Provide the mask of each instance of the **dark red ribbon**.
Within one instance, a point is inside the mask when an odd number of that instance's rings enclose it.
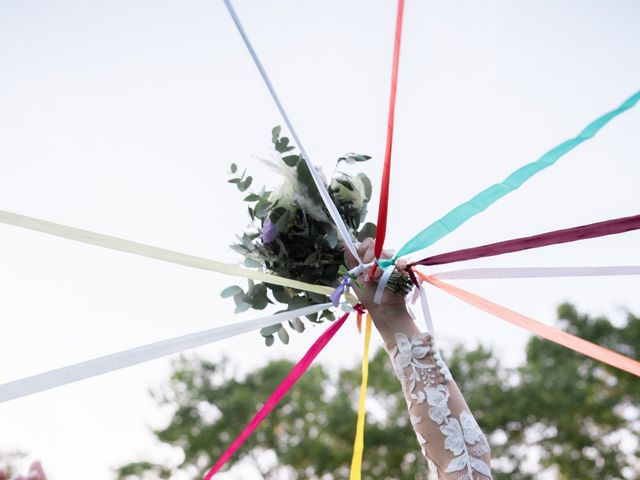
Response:
[[[432,256],[413,263],[409,266],[422,265],[426,266],[433,265],[438,265],[498,255],[558,244],[622,233],[629,231],[640,229],[640,215],[635,215],[566,229],[548,232],[532,236],[519,238],[485,245]]]

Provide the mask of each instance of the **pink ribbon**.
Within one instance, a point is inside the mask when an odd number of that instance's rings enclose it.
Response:
[[[313,361],[344,323],[349,314],[345,313],[339,320],[334,323],[320,336],[303,357],[293,368],[261,408],[251,421],[223,454],[216,463],[206,475],[203,480],[210,480],[225,464],[248,438],[273,409],[282,398],[293,386],[308,368]]]

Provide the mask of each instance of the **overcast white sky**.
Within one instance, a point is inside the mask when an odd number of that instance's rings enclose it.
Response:
[[[223,261],[237,259],[227,246],[248,222],[238,193],[226,181],[227,166],[233,161],[248,167],[255,177],[268,179],[256,157],[269,155],[270,129],[281,121],[221,1],[0,1],[0,208]],[[640,3],[633,1],[407,1],[397,113],[388,243],[393,248],[454,206],[574,134],[599,115],[615,107],[640,88]],[[0,225],[0,383],[144,343],[256,316],[234,316],[232,305],[218,295],[233,279]],[[238,0],[236,6],[314,162],[328,169],[342,152],[357,151],[375,156],[366,168],[376,187],[384,149],[395,1],[278,1]],[[113,467],[141,456],[163,458],[148,430],[164,418],[146,393],[166,380],[171,360],[165,359],[0,405],[0,451],[19,448],[44,461],[52,480],[83,478],[109,479]],[[639,213],[640,108],[613,121],[596,138],[574,150],[553,167],[430,249],[433,253]],[[545,322],[554,322],[556,305],[568,299],[584,310],[621,320],[627,308],[640,313],[639,279],[618,278],[459,282],[464,287]],[[491,344],[510,364],[520,361],[527,333],[430,290],[435,325],[444,340]],[[640,264],[639,232],[469,263],[465,266],[538,266]],[[298,358],[317,336],[318,329],[293,338],[292,344],[266,350],[258,333],[198,349],[194,353],[214,359],[227,354],[242,372],[275,357]],[[335,366],[354,365],[359,356],[361,340],[348,325],[320,357]]]

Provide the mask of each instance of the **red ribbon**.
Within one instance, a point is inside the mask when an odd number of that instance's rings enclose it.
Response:
[[[264,405],[258,412],[237,438],[232,443],[206,475],[203,480],[210,480],[225,464],[248,438],[273,409],[282,398],[304,373],[313,361],[344,323],[349,314],[345,313],[341,318],[330,326],[314,343],[303,357],[293,368],[264,404]]]
[[[413,263],[409,266],[422,265],[438,265],[504,254],[556,244],[566,243],[581,240],[622,233],[629,231],[640,229],[640,214],[566,229],[548,232],[532,236],[519,238],[451,252],[437,255]]]
[[[382,252],[383,247],[386,234],[390,178],[392,145],[393,141],[394,120],[396,100],[400,50],[401,43],[404,5],[404,0],[399,0],[397,10],[395,37],[392,70],[392,74],[388,117],[387,136],[384,165],[382,174],[381,189],[377,223],[377,227],[375,247],[375,255],[378,259]],[[371,268],[371,279],[375,272],[375,268]]]

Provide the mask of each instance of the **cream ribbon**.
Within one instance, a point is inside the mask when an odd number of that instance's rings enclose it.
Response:
[[[169,250],[124,239],[30,217],[11,212],[0,210],[0,222],[80,242],[177,264],[194,268],[202,269],[233,276],[246,278],[309,292],[330,296],[334,290],[330,287],[320,286],[281,277],[267,273],[217,261]],[[347,298],[350,303],[354,304],[358,302],[353,295],[348,294]]]

